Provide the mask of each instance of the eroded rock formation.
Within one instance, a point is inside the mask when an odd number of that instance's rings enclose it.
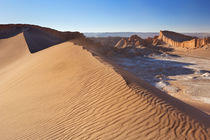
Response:
[[[132,35],[131,37],[127,38],[123,38],[119,41],[117,43],[115,46],[117,48],[128,48],[126,47],[131,48],[137,48],[142,46],[146,46],[150,44],[152,44],[153,39],[151,38],[143,39],[140,37],[136,35]]]
[[[208,44],[209,42],[210,44],[210,38],[202,38],[202,39],[195,37],[187,36],[183,34],[178,33],[169,31],[160,31],[160,35],[159,35],[158,39],[172,46],[176,47],[193,48],[200,48]]]

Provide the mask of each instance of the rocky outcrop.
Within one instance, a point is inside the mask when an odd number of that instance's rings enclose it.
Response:
[[[156,46],[164,44],[163,43],[162,41],[158,39],[159,37],[160,36],[155,36],[152,41],[152,46]]]
[[[119,41],[117,43],[115,46],[117,48],[138,48],[142,46],[146,46],[150,44],[152,44],[153,39],[151,38],[143,39],[140,37],[136,35],[132,35],[131,37],[127,38],[123,38]]]
[[[125,38],[121,38],[123,39],[119,40],[115,46],[117,48],[126,48],[128,46],[127,43],[127,39]]]
[[[209,43],[210,43],[209,38],[206,38],[200,39],[196,37],[187,36],[179,33],[168,31],[160,31],[160,35],[159,35],[158,39],[172,46],[176,47],[193,48],[200,48]]]
[[[210,44],[210,37],[206,37],[208,38],[198,39],[197,38],[196,45],[196,46],[200,46],[200,47]]]

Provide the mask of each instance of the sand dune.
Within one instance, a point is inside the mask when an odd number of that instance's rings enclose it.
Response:
[[[10,37],[13,37],[20,33],[23,33],[24,35],[25,40],[31,53],[35,53],[36,52],[47,48],[60,43],[70,40],[76,39],[85,40],[85,38],[83,34],[78,32],[72,32],[66,31],[68,32],[63,32],[53,29],[45,27],[41,27],[36,25],[24,24],[1,24],[0,27],[0,39],[6,39]]]
[[[23,33],[22,33],[8,39],[1,39],[0,42],[0,68],[9,64],[10,63],[14,63],[12,62],[16,61],[22,57],[28,54],[30,54],[27,44],[24,38]]]
[[[81,47],[69,42],[65,42],[33,54],[29,54],[23,34],[20,34],[14,37],[4,40],[0,40],[0,52],[5,61],[0,61],[0,66],[6,66],[10,67],[6,70],[0,67],[0,74],[1,78],[0,85],[0,135],[1,139],[121,139],[146,139],[175,140],[190,139],[188,140],[208,139],[210,135],[210,123],[209,116],[179,101],[168,95],[164,95],[158,90],[137,79],[128,73],[110,65],[102,59],[94,57],[91,53]],[[9,53],[13,53],[14,59],[6,61],[10,57]],[[9,43],[16,44],[13,46]],[[17,43],[13,42],[19,40]]]

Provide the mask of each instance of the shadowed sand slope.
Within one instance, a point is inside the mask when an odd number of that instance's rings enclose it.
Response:
[[[24,36],[29,48],[30,52],[34,53],[47,48],[60,43],[65,41],[63,41],[63,40],[55,36],[43,31],[36,29],[31,28],[24,32]]]
[[[47,48],[58,44],[66,41],[79,38],[85,40],[85,38],[83,34],[78,32],[63,32],[49,28],[35,25],[23,24],[0,24],[0,39],[6,39],[15,36],[20,33],[23,33],[27,44],[29,49],[31,53],[34,53]]]
[[[110,65],[103,63],[94,57],[80,46],[77,46],[70,42],[66,42],[33,54],[26,55],[15,63],[10,65],[10,69],[1,74],[0,89],[0,135],[1,139],[120,139],[150,139],[154,140],[158,139],[163,140],[187,139],[191,140],[208,139],[210,131],[208,117],[203,114],[196,114],[206,121],[206,125],[196,120],[194,116],[196,112],[191,112],[192,116],[188,113],[184,113],[177,107],[179,102],[173,104],[169,103],[174,99],[167,99],[155,94],[160,94],[147,89],[143,86],[131,81],[125,81]],[[124,77],[130,77],[124,73]]]

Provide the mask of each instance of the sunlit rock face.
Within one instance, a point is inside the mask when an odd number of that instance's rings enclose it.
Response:
[[[200,39],[196,37],[187,36],[182,34],[170,31],[160,31],[160,35],[159,35],[158,39],[161,40],[166,43],[172,46],[176,47],[193,48],[200,48],[206,45],[210,42],[209,40],[210,40],[209,38],[204,38]]]

